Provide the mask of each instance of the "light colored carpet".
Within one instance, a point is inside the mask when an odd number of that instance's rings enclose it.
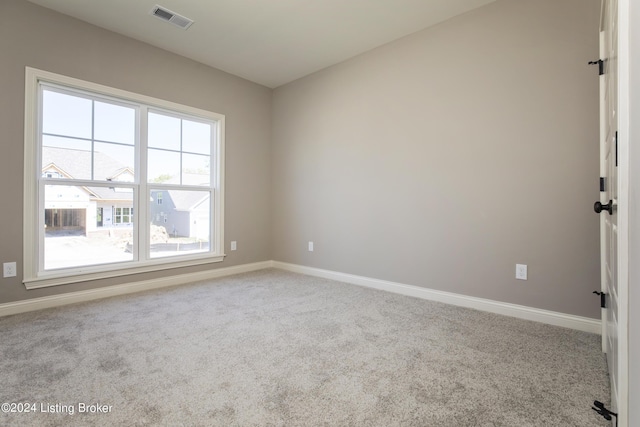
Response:
[[[37,403],[37,413],[0,413],[0,424],[12,426],[140,425],[265,426],[610,426],[589,408],[594,399],[608,402],[608,379],[599,336],[276,270],[264,270],[207,282],[0,318],[1,374],[0,402]],[[111,412],[104,414],[78,413],[79,403],[111,405]],[[41,413],[41,403],[55,411],[55,404],[66,405],[66,413]]]

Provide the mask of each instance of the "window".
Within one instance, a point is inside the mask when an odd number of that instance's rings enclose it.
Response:
[[[191,265],[222,260],[223,222],[224,116],[218,114],[33,69],[27,67],[25,141],[25,280],[27,289],[96,278]]]
[[[115,224],[124,225],[131,225],[133,216],[133,208],[123,207],[125,208],[115,208],[115,215],[114,213],[115,220]]]

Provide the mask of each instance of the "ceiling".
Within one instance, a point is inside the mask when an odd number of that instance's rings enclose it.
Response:
[[[495,0],[107,0],[28,0],[34,3],[192,59],[271,88],[279,86],[460,14]],[[196,21],[187,31],[149,15],[150,11],[157,4]]]

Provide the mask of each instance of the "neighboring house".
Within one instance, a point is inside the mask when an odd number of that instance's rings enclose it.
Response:
[[[46,186],[45,191],[45,226],[47,230],[82,230],[85,234],[105,228],[131,227],[133,223],[133,193],[125,189],[117,188],[73,186]],[[42,150],[42,175],[53,178],[90,178],[91,152],[89,151],[44,146]],[[134,179],[133,171],[116,160],[100,152],[93,152],[94,172],[96,177],[109,181],[130,182]]]
[[[46,186],[45,191],[45,225],[47,230],[82,230],[85,234],[103,229],[128,228],[133,225],[133,193],[123,188],[72,186]],[[164,227],[168,234],[174,237],[189,237],[208,241],[210,216],[209,196],[207,192],[164,190],[151,190],[152,210],[152,224]],[[42,174],[52,178],[90,178],[91,151],[43,146],[43,165]],[[131,182],[135,179],[133,170],[104,153],[94,152],[93,157],[95,178],[108,181]],[[198,184],[209,179],[209,175],[193,174],[185,174],[184,178],[191,184]]]
[[[209,230],[210,215],[209,194],[204,192],[163,190],[151,189],[151,196],[152,206],[150,211],[152,215],[152,224],[164,227],[169,235],[173,237],[189,237],[207,241],[209,240]]]

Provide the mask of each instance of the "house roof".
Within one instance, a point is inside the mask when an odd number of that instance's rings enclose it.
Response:
[[[42,159],[43,169],[53,167],[62,172],[70,178],[90,179],[91,169],[91,151],[42,146]],[[126,172],[134,173],[131,169],[112,157],[100,152],[93,152],[93,159],[95,167],[94,172],[94,179],[107,181]],[[202,192],[171,190],[167,191],[173,202],[176,210],[191,211],[208,197],[208,193]],[[133,201],[133,191],[122,191],[109,187],[100,187],[92,186],[87,188],[97,199],[121,201]],[[206,182],[210,176],[199,174],[185,174],[184,179],[196,183]]]
[[[133,191],[129,191],[125,192],[121,191],[116,191],[115,188],[105,187],[88,187],[91,193],[93,193],[97,198],[105,200],[129,201],[133,201]]]
[[[67,173],[70,177],[78,179],[91,179],[92,151],[73,149],[44,146],[42,148],[42,163],[43,167],[53,164]],[[94,180],[107,180],[122,173],[128,167],[119,161],[101,152],[95,151],[93,154],[94,172]]]
[[[198,205],[204,201],[210,194],[202,192],[168,190],[168,192],[175,206],[175,210],[188,211],[194,209]]]
[[[42,160],[43,170],[52,167],[62,172],[69,178],[84,179],[91,179],[91,151],[54,147],[42,146]],[[108,181],[110,178],[119,176],[126,171],[133,173],[132,170],[117,160],[101,152],[93,152],[94,172],[94,179]],[[100,199],[123,201],[133,201],[133,192],[127,191],[118,191],[114,188],[106,187],[93,187],[86,187],[96,197]]]

